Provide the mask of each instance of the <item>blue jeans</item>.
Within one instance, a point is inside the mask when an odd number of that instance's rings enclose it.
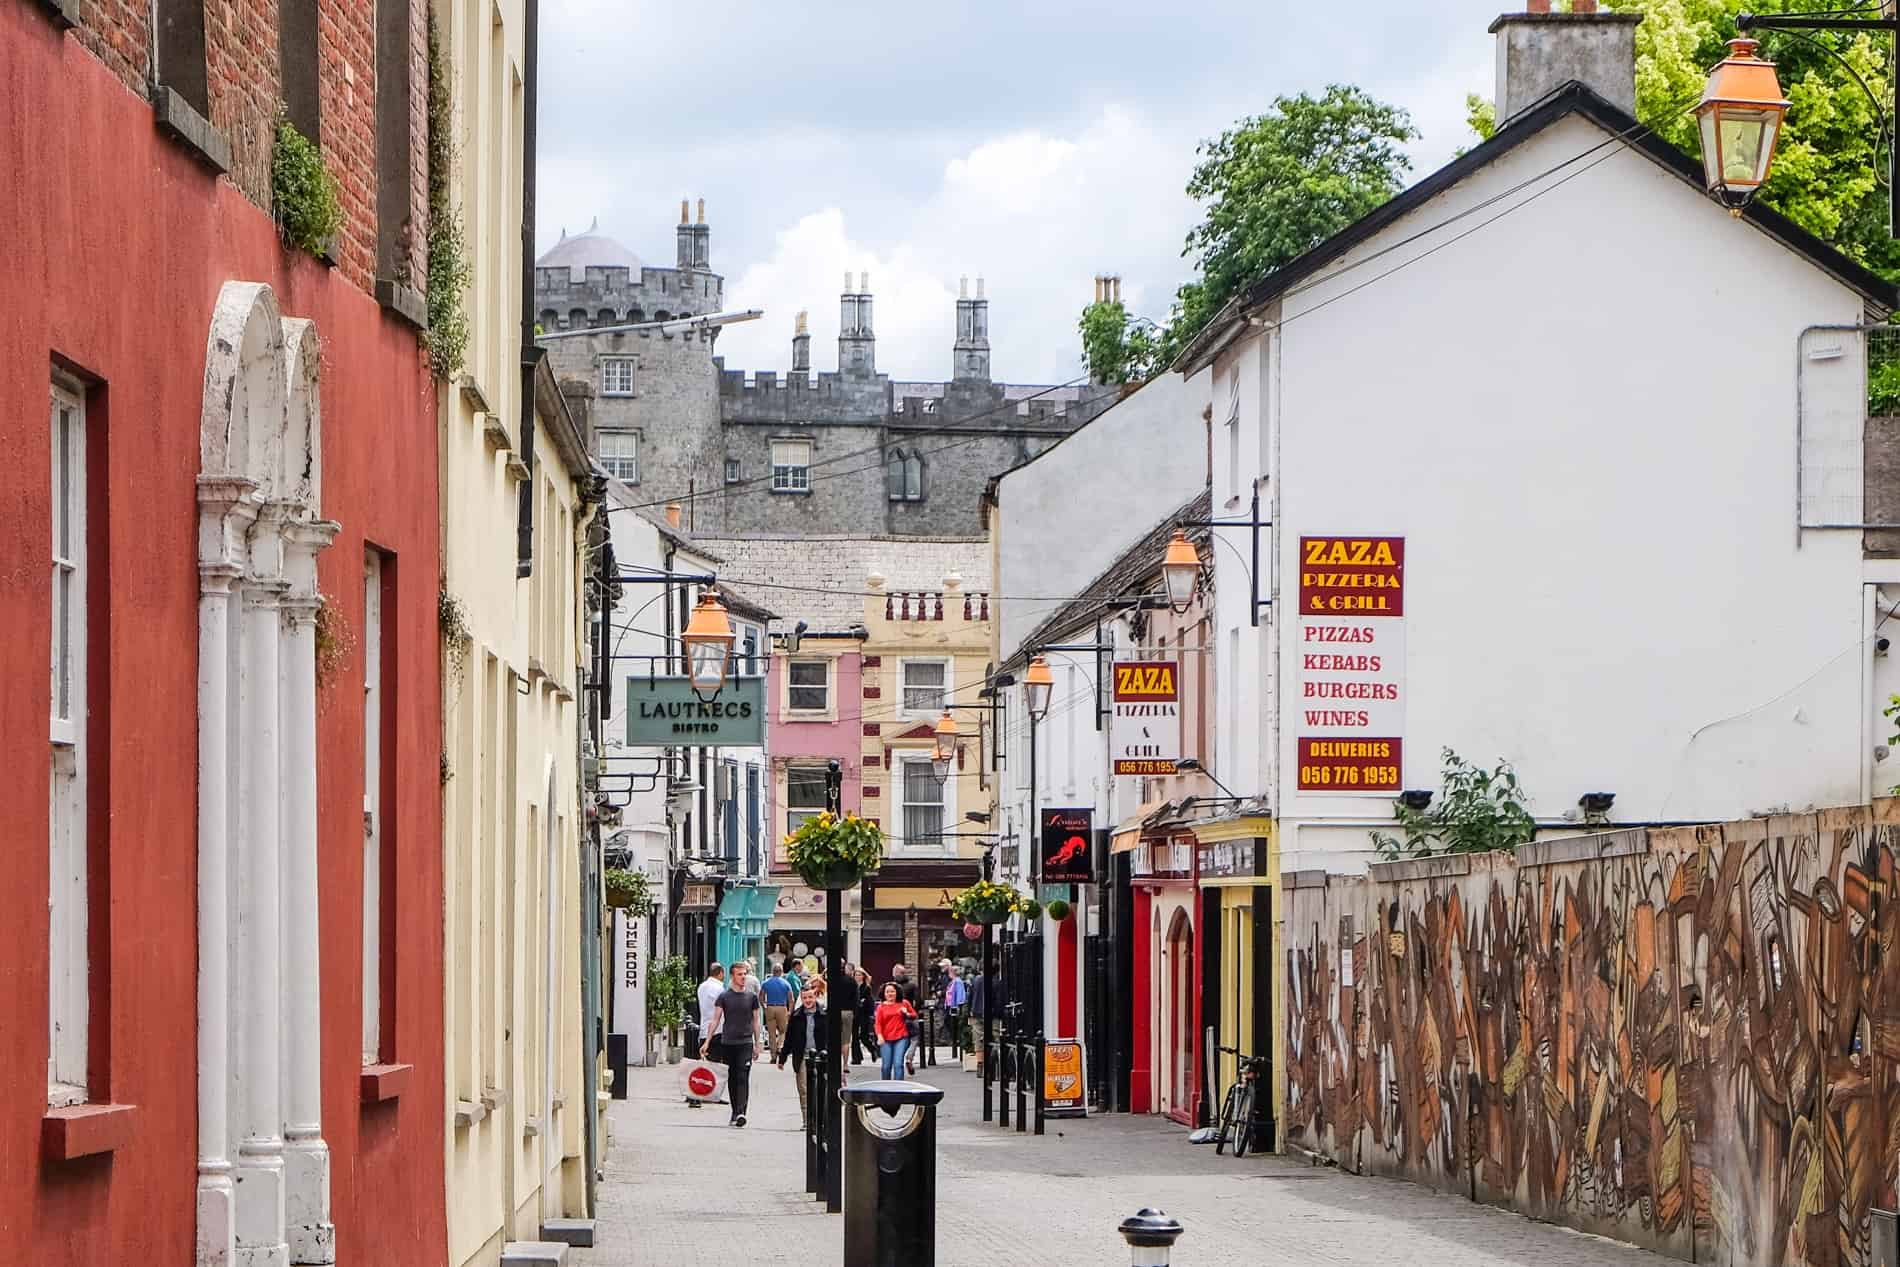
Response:
[[[905,1075],[905,1059],[911,1040],[907,1037],[896,1041],[886,1040],[880,1042],[880,1077],[887,1080],[901,1080]]]

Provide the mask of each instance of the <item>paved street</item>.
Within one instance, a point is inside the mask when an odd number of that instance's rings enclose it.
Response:
[[[1656,1267],[1674,1261],[1406,1184],[1343,1174],[1280,1158],[1236,1160],[1187,1144],[1185,1131],[1157,1119],[1122,1117],[1048,1123],[1043,1139],[981,1123],[979,1079],[944,1066],[919,1078],[947,1089],[939,1159],[938,1262],[946,1267],[1028,1261],[1057,1265],[1126,1264],[1129,1253],[1114,1229],[1121,1218],[1150,1203],[1178,1217],[1187,1231],[1173,1254],[1176,1267],[1259,1267],[1263,1264],[1366,1264],[1459,1267]],[[664,1267],[715,1262],[823,1267],[841,1262],[841,1220],[804,1195],[802,1141],[792,1074],[761,1065],[755,1072],[750,1125],[732,1130],[723,1105],[693,1111],[679,1101],[677,1069],[633,1070],[630,1099],[612,1107],[613,1144],[607,1180],[601,1188],[598,1248],[576,1256],[584,1267]]]

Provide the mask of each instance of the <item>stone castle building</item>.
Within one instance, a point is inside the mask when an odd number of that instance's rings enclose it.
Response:
[[[657,507],[674,500],[685,504],[686,527],[703,536],[980,535],[978,500],[988,479],[1041,453],[1112,402],[1112,387],[1003,384],[991,378],[987,300],[981,280],[960,290],[948,381],[900,381],[877,371],[873,296],[867,274],[845,277],[836,370],[814,372],[804,313],[794,321],[789,372],[728,370],[714,350],[722,324],[741,315],[727,311],[724,280],[710,266],[710,234],[701,200],[696,217],[682,200],[674,268],[654,268],[596,227],[563,239],[536,262],[535,305],[549,359],[571,398],[586,399],[605,468]]]

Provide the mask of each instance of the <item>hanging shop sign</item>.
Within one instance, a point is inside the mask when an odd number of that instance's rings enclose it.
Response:
[[[716,885],[711,883],[689,883],[684,886],[683,899],[676,911],[680,913],[697,913],[714,911],[717,904]]]
[[[1050,1039],[1044,1045],[1043,1084],[1044,1116],[1049,1117],[1086,1117],[1086,1092],[1082,1045],[1075,1039]]]
[[[613,940],[615,965],[612,1033],[629,1036],[637,1061],[644,1064],[646,1023],[646,976],[648,965],[644,945],[644,918],[631,916],[625,909],[615,909],[614,914]]]
[[[1303,793],[1394,795],[1402,789],[1405,686],[1404,537],[1308,536],[1300,538],[1296,718],[1298,790]]]
[[[1225,879],[1267,876],[1265,840],[1257,837],[1241,839],[1198,843],[1198,868],[1201,879]]]
[[[1095,883],[1093,839],[1093,810],[1089,808],[1043,808],[1040,812],[1041,862],[1038,878],[1041,883]]]
[[[708,701],[697,697],[687,677],[631,675],[626,682],[627,745],[634,747],[756,747],[764,745],[765,678],[753,676],[728,677],[717,695]]]
[[[1180,677],[1178,662],[1171,660],[1149,659],[1114,662],[1110,740],[1113,775],[1154,777],[1175,774],[1175,762],[1181,755]]]

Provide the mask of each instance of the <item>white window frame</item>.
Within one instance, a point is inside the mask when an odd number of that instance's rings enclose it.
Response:
[[[931,766],[931,752],[924,752],[897,755],[893,781],[892,796],[897,812],[894,826],[899,834],[899,841],[906,853],[937,854],[954,850],[955,841],[940,834],[950,830],[955,799],[954,774],[939,787]],[[938,833],[919,839],[913,839],[910,832],[910,809],[914,804],[920,806],[934,804],[939,810]],[[921,767],[921,780],[937,791],[935,802],[911,801],[908,795],[911,772]]]
[[[806,763],[793,763],[786,766],[784,784],[784,808],[786,823],[786,834],[792,834],[805,821],[814,817],[825,808],[824,779],[827,773],[825,766]],[[792,777],[794,773],[815,775],[819,791],[817,805],[793,806],[791,799]],[[781,861],[783,849],[780,845]]]
[[[729,485],[742,482],[742,467],[740,459],[727,457],[724,461],[724,467],[723,474],[725,483]]]
[[[362,1045],[362,1062],[365,1066],[380,1063],[383,1045],[381,1023],[383,892],[381,789],[382,771],[383,652],[382,557],[375,549],[367,549],[364,556],[364,612],[361,636],[362,662],[364,669],[363,702],[364,763],[363,768]]]
[[[785,676],[784,710],[788,720],[816,720],[829,719],[835,714],[835,660],[829,657],[801,657],[787,658]],[[796,667],[813,664],[820,665],[824,671],[825,703],[817,709],[795,707],[793,703],[793,671]],[[803,690],[814,689],[811,683],[801,683],[796,688]]]
[[[771,468],[771,492],[801,494],[810,492],[810,472],[812,443],[809,439],[786,438],[769,440],[769,457]],[[780,462],[782,450],[789,450],[792,446],[803,450],[803,462]]]
[[[636,394],[636,358],[632,356],[603,356],[600,360],[600,373],[601,395],[611,397],[628,397]],[[615,385],[616,381],[624,375],[624,385]]]
[[[90,957],[89,839],[86,809],[87,741],[87,509],[86,408],[80,385],[57,375],[51,385],[49,428],[51,444],[51,516],[49,527],[52,614],[49,665],[52,691],[49,703],[49,992],[48,1106],[61,1108],[89,1101]]]
[[[934,722],[940,719],[946,705],[951,701],[954,687],[954,661],[947,657],[904,657],[898,661],[897,682],[899,717],[905,719],[920,719]],[[943,668],[943,683],[940,689],[942,698],[936,706],[914,707],[911,701],[909,678],[910,668],[915,665],[937,665]],[[936,689],[920,686],[919,690]]]
[[[640,436],[638,432],[602,430],[599,434],[600,459],[603,468],[609,476],[628,484],[638,483],[638,452]],[[632,453],[609,453],[609,439],[618,440],[623,438],[629,442]]]

